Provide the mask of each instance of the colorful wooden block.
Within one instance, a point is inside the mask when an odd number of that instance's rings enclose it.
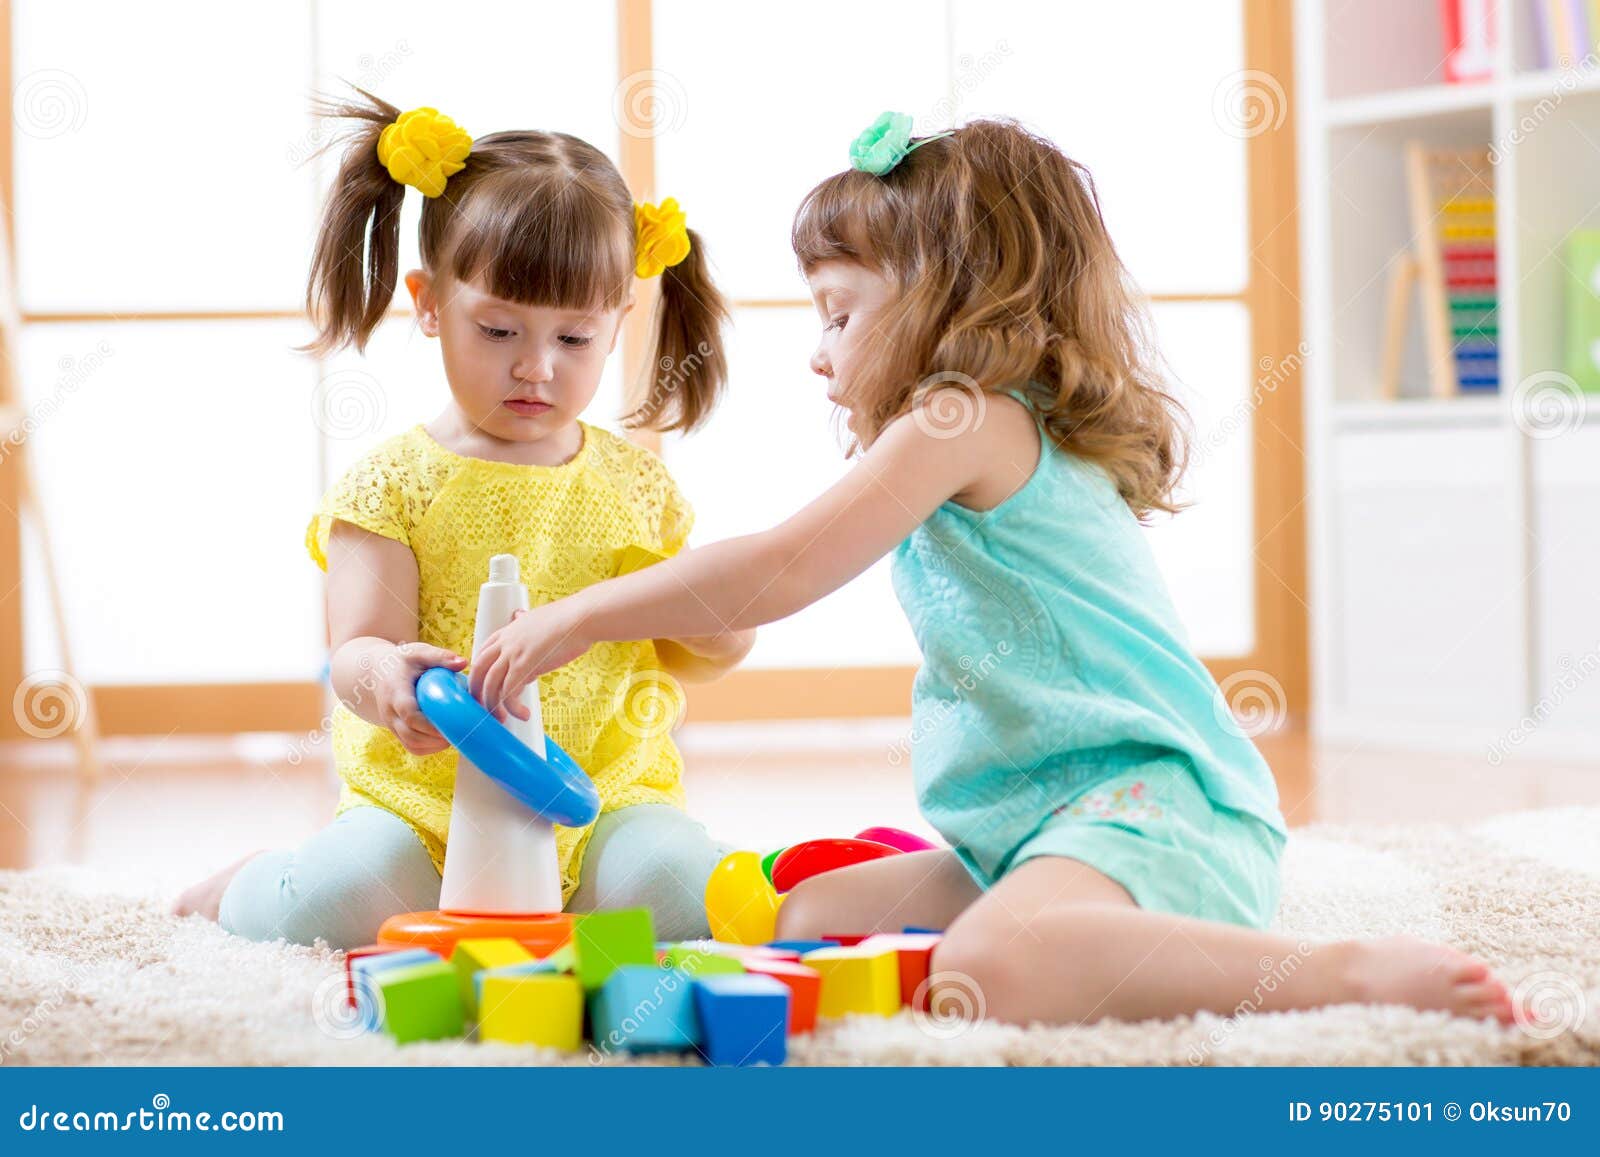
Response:
[[[537,1045],[575,1052],[582,1046],[584,999],[582,985],[575,977],[551,971],[515,974],[510,970],[525,966],[515,965],[502,969],[485,971],[479,974],[483,982],[478,1040]]]
[[[574,972],[588,993],[602,987],[617,968],[625,966],[656,966],[655,941],[650,911],[644,907],[592,913],[580,917],[573,933],[573,944],[575,951]]]
[[[355,984],[355,963],[366,956],[389,955],[404,952],[413,952],[417,949],[404,946],[389,945],[380,943],[361,946],[347,950],[345,959],[346,991],[347,1003],[353,1008],[357,1006],[357,996]]]
[[[559,975],[564,973],[554,962],[547,958],[543,960],[532,960],[478,971],[473,977],[475,1006],[482,1006],[484,981],[490,977],[511,977],[531,975]]]
[[[931,954],[942,938],[940,934],[932,933],[910,934],[876,934],[863,941],[859,947],[893,951],[897,954],[902,1005],[917,1006],[928,1012],[930,992],[925,986],[931,967]],[[916,997],[919,987],[923,989],[920,1000]]]
[[[871,934],[826,934],[824,939],[831,941],[840,946],[851,947],[858,945]]]
[[[713,1065],[783,1064],[785,1058],[790,995],[787,986],[772,977],[750,974],[697,975],[693,985],[696,1012],[701,1029],[700,1053]]]
[[[752,975],[763,975],[783,983],[790,991],[788,1032],[794,1034],[810,1032],[814,1028],[821,986],[821,976],[817,970],[800,963],[781,960],[752,960],[746,962],[747,972]]]
[[[687,1049],[699,1045],[700,1031],[693,995],[693,978],[681,971],[650,965],[623,964],[614,968],[602,986],[589,995],[590,1036],[595,1047],[605,1053],[620,1050],[639,1052]]]
[[[678,969],[692,976],[733,975],[745,973],[745,967],[738,956],[714,951],[702,943],[688,942],[669,946],[661,955],[659,961],[662,967]]]
[[[465,1028],[465,1017],[461,1002],[457,970],[441,958],[430,962],[376,971],[372,979],[381,994],[384,1030],[400,1043],[462,1036]]]
[[[778,940],[769,942],[766,946],[773,949],[791,951],[803,956],[805,953],[823,948],[840,946],[840,942],[836,940],[826,940],[822,939],[806,940]]]
[[[464,939],[457,941],[450,960],[458,972],[464,1011],[469,1018],[477,1018],[477,988],[474,978],[482,970],[533,961],[533,956],[518,942],[508,938],[488,938],[484,939]]]
[[[899,970],[895,952],[874,950],[858,946],[819,949],[803,956],[801,963],[816,970],[821,976],[818,1016],[835,1017],[858,1013],[892,1016],[901,1008]]]
[[[376,976],[383,971],[434,962],[442,962],[442,958],[432,950],[418,948],[367,954],[347,963],[350,978],[349,983],[356,999],[356,1005],[362,1026],[367,1031],[379,1031],[383,1025]]]

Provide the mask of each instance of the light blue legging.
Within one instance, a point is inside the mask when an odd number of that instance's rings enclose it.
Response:
[[[278,939],[308,945],[319,937],[338,950],[374,943],[381,923],[395,913],[437,909],[442,881],[420,839],[404,820],[376,806],[357,806],[346,811],[295,850],[268,851],[251,858],[234,876],[220,902],[219,923],[225,930],[259,942]],[[666,805],[640,804],[605,813],[598,820],[587,847],[579,887],[566,907],[577,912],[640,906],[651,908],[658,937],[664,940],[692,939],[709,935],[703,902],[704,885],[727,848],[713,842],[702,825],[680,809]]]

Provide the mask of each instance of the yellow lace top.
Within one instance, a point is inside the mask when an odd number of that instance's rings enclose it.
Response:
[[[570,594],[596,582],[677,553],[685,543],[694,516],[659,457],[607,431],[583,423],[584,443],[572,460],[555,467],[524,465],[460,456],[440,445],[419,425],[382,443],[350,469],[325,495],[306,531],[306,545],[313,560],[326,571],[328,533],[335,518],[407,544],[417,558],[419,639],[470,658],[478,594],[493,554],[514,553],[534,607]],[[682,708],[680,687],[663,672],[651,641],[603,643],[539,680],[544,728],[596,782],[604,812],[639,803],[683,804],[681,757],[669,733]],[[453,748],[428,756],[413,756],[388,729],[368,723],[340,703],[332,714],[333,749],[342,787],[335,815],[359,805],[380,805],[410,823],[442,874],[458,755]],[[575,891],[589,829],[556,828],[564,900]]]

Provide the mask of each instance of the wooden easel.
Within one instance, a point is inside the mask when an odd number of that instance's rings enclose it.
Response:
[[[99,729],[92,695],[75,674],[66,619],[46,517],[32,473],[27,451],[25,417],[22,405],[18,364],[20,351],[21,317],[7,229],[0,227],[0,435],[10,447],[9,460],[2,468],[15,471],[19,519],[30,520],[37,538],[59,646],[61,668],[73,684],[83,688],[83,711],[70,731],[78,753],[78,767],[82,783],[95,783],[100,778]]]

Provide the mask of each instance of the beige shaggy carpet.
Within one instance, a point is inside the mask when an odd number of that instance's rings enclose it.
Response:
[[[1248,1002],[1232,1015],[1068,1028],[1018,1028],[951,1018],[939,1020],[853,1018],[791,1040],[791,1063],[866,1065],[1300,1065],[1592,1065],[1600,1063],[1600,808],[1514,813],[1464,829],[1433,826],[1359,830],[1321,825],[1295,831],[1288,848],[1279,927],[1314,951],[1318,940],[1405,932],[1440,940],[1485,957],[1543,1018],[1533,1027],[1509,1028],[1390,1007],[1348,1005],[1301,1013],[1253,1013]],[[0,1064],[351,1065],[590,1064],[629,1061],[466,1042],[431,1042],[399,1048],[381,1036],[349,1034],[335,1010],[342,992],[341,954],[324,949],[245,942],[196,917],[180,920],[164,913],[165,896],[133,894],[79,869],[0,872]],[[1296,962],[1264,960],[1261,981],[1268,988]]]

